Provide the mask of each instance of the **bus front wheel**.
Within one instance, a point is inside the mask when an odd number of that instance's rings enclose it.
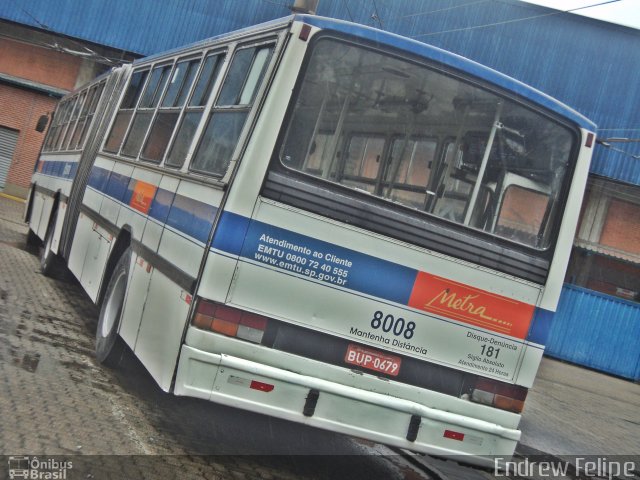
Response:
[[[125,346],[124,342],[118,334],[119,325],[123,310],[128,281],[129,266],[131,257],[131,251],[128,247],[119,259],[110,278],[100,311],[96,334],[96,358],[102,364],[111,368],[117,367],[120,362]]]

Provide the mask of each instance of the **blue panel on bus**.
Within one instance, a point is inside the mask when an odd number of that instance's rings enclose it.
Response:
[[[285,229],[254,220],[249,221],[247,230],[246,225],[247,219],[243,220],[236,215],[225,212],[217,228],[213,247],[232,254],[239,252],[241,257],[277,268],[286,270],[350,289],[369,295],[406,305],[411,294],[417,274],[417,270]],[[298,257],[292,261],[290,256]]]
[[[148,215],[162,223],[166,222],[176,193],[163,189],[159,188],[157,190]]]
[[[114,172],[112,172],[108,181],[105,192],[107,195],[115,199],[115,200],[122,201],[127,189],[129,183],[130,177],[125,175]]]
[[[79,163],[77,162],[73,162],[68,176],[70,177],[68,178],[75,178],[79,165]]]
[[[95,189],[99,191],[105,191],[106,185],[107,185],[110,174],[108,170],[95,166],[94,166],[91,171],[88,181],[88,185]]]
[[[217,209],[212,205],[206,204],[191,198],[180,195],[176,195],[168,215],[166,224],[198,240],[203,243],[207,242],[209,235]]]
[[[212,244],[213,248],[238,256],[241,254],[242,246],[247,231],[249,227],[249,219],[243,216],[238,215],[231,212],[225,211],[221,215]]]

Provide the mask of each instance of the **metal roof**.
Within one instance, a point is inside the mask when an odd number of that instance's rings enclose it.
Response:
[[[462,0],[345,1],[341,0],[320,0],[318,14],[382,28],[461,55],[519,80],[557,99],[596,123],[599,137],[621,136],[640,137],[640,31],[515,0],[489,0],[481,2]],[[0,18],[108,46],[147,55],[284,16],[290,13],[285,0],[137,0],[133,3],[128,0],[31,0],[27,2],[0,2]],[[595,149],[591,172],[640,186],[640,161],[632,157],[640,154],[640,143],[620,145],[623,153],[598,145]]]

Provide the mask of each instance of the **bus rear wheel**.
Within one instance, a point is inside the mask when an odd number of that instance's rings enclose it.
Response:
[[[118,334],[119,325],[122,314],[127,288],[131,251],[129,248],[122,253],[111,275],[101,307],[96,332],[96,357],[99,362],[107,367],[114,368],[118,366],[124,352],[125,346],[124,342]]]

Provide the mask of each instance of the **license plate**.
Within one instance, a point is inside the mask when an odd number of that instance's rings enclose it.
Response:
[[[393,376],[398,376],[401,364],[401,358],[397,356],[385,354],[375,350],[362,347],[358,345],[350,344],[347,349],[345,357],[345,362],[352,365],[356,365],[364,368],[387,374]]]

